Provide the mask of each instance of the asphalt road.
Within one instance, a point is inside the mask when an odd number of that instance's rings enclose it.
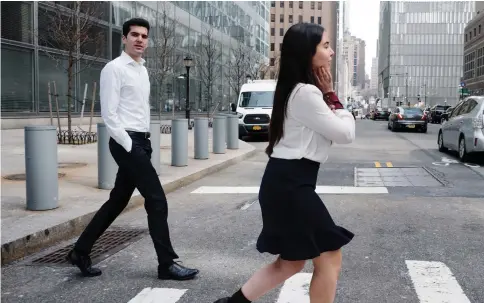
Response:
[[[337,223],[353,231],[356,235],[353,241],[344,248],[343,268],[339,282],[336,302],[381,303],[421,302],[434,303],[484,303],[484,191],[484,164],[467,166],[461,163],[450,163],[454,155],[438,153],[436,144],[438,125],[429,125],[428,134],[387,131],[385,121],[357,120],[357,140],[353,144],[334,147],[328,161],[320,171],[318,185],[329,191],[338,191],[342,185],[348,191],[342,194],[328,193],[320,195]],[[173,242],[183,264],[201,269],[199,279],[183,282],[156,280],[156,258],[151,240],[148,235],[98,263],[104,272],[102,276],[88,279],[80,277],[76,268],[51,265],[43,266],[30,264],[31,260],[72,242],[68,242],[25,260],[2,268],[2,302],[104,302],[129,302],[145,288],[156,288],[150,293],[155,299],[148,301],[134,300],[130,302],[195,303],[209,303],[238,289],[256,269],[274,258],[269,255],[261,255],[254,248],[261,226],[260,210],[256,192],[240,193],[248,187],[258,187],[267,159],[263,152],[267,142],[250,140],[260,151],[256,156],[192,184],[168,195],[170,209],[169,220]],[[386,193],[355,194],[355,172],[362,168],[395,172],[400,168],[422,168],[436,183],[431,186],[380,186]],[[281,285],[258,301],[266,303],[309,302],[305,295],[307,274],[294,277],[293,288]],[[114,225],[119,228],[146,228],[146,214],[142,208],[119,217]],[[309,261],[303,273],[311,273],[312,267]],[[294,300],[286,296],[292,289]],[[215,189],[222,193],[203,193]]]

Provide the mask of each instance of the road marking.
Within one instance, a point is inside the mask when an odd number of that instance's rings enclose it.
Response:
[[[128,303],[175,303],[183,296],[187,289],[160,288],[146,288],[141,291],[137,296],[131,299]]]
[[[449,268],[444,263],[438,262],[420,261],[406,260],[406,264],[420,302],[425,303],[470,303],[470,301],[465,294]]]
[[[383,167],[382,163],[378,161],[375,161],[374,163],[375,167],[379,168]],[[392,163],[393,162],[385,162],[386,167],[394,167]]]
[[[375,167],[381,167],[381,166],[380,162],[375,162]]]
[[[290,302],[305,303],[310,303],[309,294],[309,288],[312,276],[312,273],[299,273],[286,280],[282,288],[278,298],[277,303],[286,303]]]
[[[386,162],[386,166],[389,167],[393,167],[393,166],[392,162]]]
[[[317,194],[388,194],[388,189],[385,187],[363,187],[341,186],[316,186],[316,190],[315,190]],[[191,192],[193,194],[259,194],[259,187],[255,186],[242,186],[238,187],[222,186],[202,186]]]

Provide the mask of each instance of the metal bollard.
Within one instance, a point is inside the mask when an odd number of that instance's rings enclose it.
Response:
[[[26,182],[26,208],[29,210],[46,210],[58,208],[59,193],[58,195],[58,168],[57,135],[57,128],[54,126],[25,126],[24,131]]]
[[[98,143],[97,141],[98,149],[98,187],[101,189],[111,189],[114,187],[118,166],[112,156],[109,148],[109,144],[110,136],[104,123],[98,123],[97,125]]]
[[[196,117],[194,120],[194,124],[195,128],[194,133],[194,159],[208,159],[208,117]]]
[[[227,130],[228,134],[227,139],[227,148],[230,149],[238,149],[239,147],[239,142],[238,117],[235,115],[228,115],[227,118]]]
[[[151,162],[156,171],[157,175],[160,175],[160,147],[161,125],[160,121],[150,121],[150,138],[152,150],[153,151],[151,157]]]
[[[171,152],[172,166],[187,166],[188,158],[188,119],[174,119],[172,121]]]
[[[226,151],[226,128],[227,124],[226,123],[227,117],[224,115],[215,115],[213,118],[213,136],[212,140],[213,148],[213,153],[218,154],[224,154]]]

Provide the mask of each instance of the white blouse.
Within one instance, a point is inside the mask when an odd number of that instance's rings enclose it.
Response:
[[[287,114],[284,124],[284,134],[280,141],[275,145],[271,157],[287,159],[297,159],[306,158],[318,162],[323,163],[327,160],[332,142],[340,144],[348,144],[353,142],[355,138],[355,120],[352,114],[348,110],[340,109],[333,113],[324,100],[322,92],[314,85],[300,83],[296,85],[290,95],[287,110]]]

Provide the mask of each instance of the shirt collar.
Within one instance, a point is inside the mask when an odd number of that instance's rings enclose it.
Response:
[[[130,56],[124,51],[122,51],[121,58],[125,64],[137,63],[141,65],[144,65],[145,61],[142,57],[139,62],[137,62]]]

